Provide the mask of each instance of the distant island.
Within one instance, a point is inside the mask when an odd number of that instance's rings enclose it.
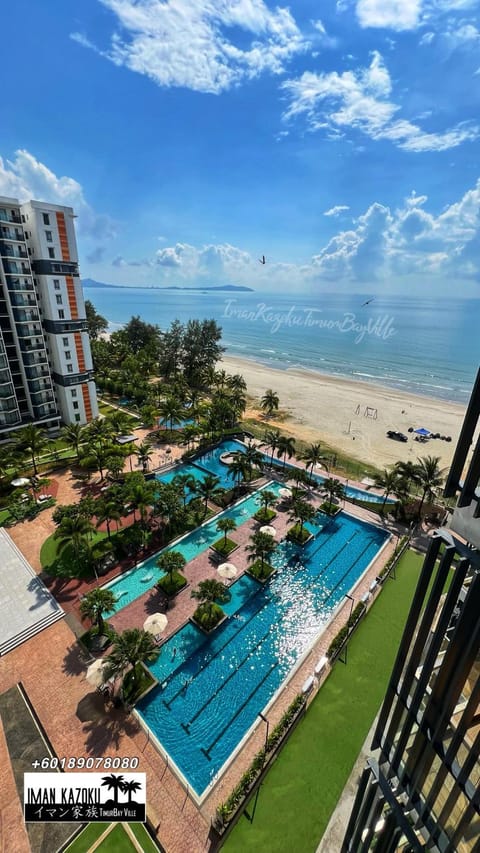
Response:
[[[89,278],[81,280],[83,288],[100,288],[123,289],[141,289],[167,291],[190,291],[207,292],[218,291],[253,292],[255,289],[245,286],[230,285],[210,286],[170,286],[162,287],[153,285],[151,286],[141,286],[117,285],[102,283]]]

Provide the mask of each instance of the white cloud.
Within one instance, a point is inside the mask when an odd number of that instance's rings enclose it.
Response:
[[[324,212],[323,216],[331,217],[335,217],[344,212],[350,210],[349,206],[345,205],[337,205]]]
[[[417,125],[405,119],[394,119],[401,107],[389,99],[392,89],[390,76],[381,55],[375,50],[370,66],[353,71],[321,73],[304,72],[301,77],[283,82],[282,89],[288,93],[290,104],[283,117],[287,120],[304,114],[311,130],[323,129],[335,133],[344,132],[349,128],[355,128],[375,140],[388,139],[400,148],[410,151],[443,151],[478,137],[480,130],[478,126],[463,122],[444,132],[425,132]]]
[[[388,28],[398,31],[415,29],[420,21],[422,3],[421,0],[357,0],[356,11],[357,17],[361,27]]]
[[[85,256],[88,262],[94,264],[101,263],[103,260],[106,252],[106,248],[102,246],[99,246]]]
[[[26,150],[17,150],[13,160],[3,160],[0,156],[0,194],[19,198],[21,202],[34,199],[72,207],[78,217],[79,231],[86,235],[100,239],[115,237],[114,224],[108,216],[97,214],[87,202],[81,184],[73,178],[64,176],[60,178],[44,164]]]
[[[276,74],[283,72],[286,64],[293,56],[308,46],[288,8],[276,7],[273,11],[261,0],[155,0],[99,0],[102,4],[114,14],[119,28],[112,34],[110,48],[102,50],[92,44],[88,37],[74,32],[71,37],[81,45],[92,48],[114,63],[150,77],[154,82],[163,87],[178,86],[198,91],[217,94],[264,72]],[[242,30],[241,47],[234,43],[231,31],[235,27]],[[244,35],[250,40],[246,46]]]

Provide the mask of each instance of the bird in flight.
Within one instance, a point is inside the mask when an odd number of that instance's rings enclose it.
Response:
[[[372,297],[372,298],[363,303],[361,307],[363,307],[369,304],[373,301],[374,301],[375,297]]]
[[[259,262],[262,264],[266,264],[266,260],[264,255],[262,255],[262,259],[259,259]]]

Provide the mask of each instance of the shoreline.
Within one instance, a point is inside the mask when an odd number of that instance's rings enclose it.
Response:
[[[230,373],[242,373],[247,384],[247,393],[259,400],[267,388],[272,388],[280,396],[280,409],[287,412],[286,420],[278,421],[280,427],[306,441],[325,441],[333,448],[343,451],[362,462],[384,467],[401,460],[405,461],[428,455],[439,456],[441,465],[445,467],[451,463],[466,409],[462,404],[408,392],[378,384],[326,374],[303,368],[276,368],[251,359],[225,354],[220,365]],[[451,437],[450,443],[437,438],[424,443],[415,441],[408,428],[425,427],[435,433]],[[387,438],[386,430],[396,430],[408,436],[408,441],[404,443]],[[254,405],[246,415],[258,416],[258,406]],[[275,418],[266,422],[266,429],[275,426]]]

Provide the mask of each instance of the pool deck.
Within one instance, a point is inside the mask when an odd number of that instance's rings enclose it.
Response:
[[[199,809],[166,764],[134,717],[104,706],[102,697],[86,683],[85,672],[88,664],[67,621],[61,620],[0,659],[0,693],[21,681],[57,756],[140,756],[139,770],[147,773],[148,815],[164,848],[170,853],[199,853],[206,849],[210,818],[214,815],[216,806],[226,798],[264,742],[264,725],[260,723]],[[0,847],[7,853],[27,850],[23,820],[0,720]],[[274,726],[313,670],[314,664],[325,652],[331,640],[346,620],[351,603],[339,607],[334,619],[320,637],[268,711],[269,723]],[[16,525],[9,533],[36,571],[40,571],[39,552],[44,541],[55,529],[51,516],[53,510],[46,510],[33,521]],[[179,595],[168,611],[169,624],[166,638],[186,621],[194,606],[189,592],[202,578],[216,576],[207,551],[190,562],[185,570],[191,587]],[[147,593],[111,619],[117,629],[141,625],[151,608],[161,604]],[[66,471],[54,474],[58,484],[57,502],[62,504],[78,501],[86,487]],[[391,540],[353,591],[357,601],[363,595],[394,548]],[[245,544],[258,524],[251,518],[230,535],[242,546],[230,558],[241,569],[245,564]],[[364,509],[347,504],[349,514],[397,533],[404,533],[397,526]],[[281,513],[273,522],[280,540],[289,524],[286,513]],[[181,455],[182,449],[174,447],[170,458]],[[155,458],[164,459],[166,455],[161,450],[155,453]]]

